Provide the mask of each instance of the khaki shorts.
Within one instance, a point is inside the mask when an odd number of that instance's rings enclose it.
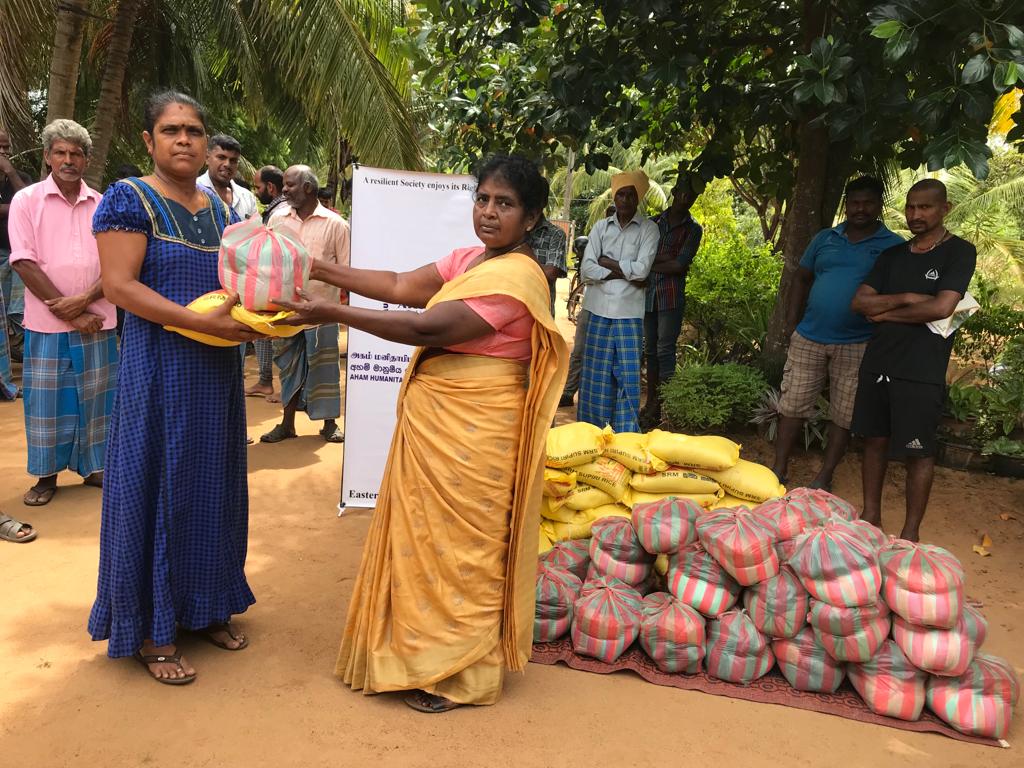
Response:
[[[806,418],[813,416],[818,397],[824,387],[827,378],[829,382],[829,420],[843,429],[849,429],[852,419],[860,365],[868,342],[841,344],[823,344],[811,341],[794,332],[791,337],[787,360],[784,370],[779,409],[783,416]]]

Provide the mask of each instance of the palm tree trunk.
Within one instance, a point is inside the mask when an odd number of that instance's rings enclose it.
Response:
[[[84,34],[85,12],[88,0],[65,0],[57,4],[58,9],[54,39],[54,44],[50,68],[46,122],[49,123],[58,118],[73,118]]]
[[[133,32],[141,0],[119,0],[105,64],[95,119],[92,126],[93,150],[90,165],[86,175],[87,182],[94,188],[98,188],[102,181],[109,149],[114,136],[117,118],[121,113],[121,103],[125,71],[127,67]]]

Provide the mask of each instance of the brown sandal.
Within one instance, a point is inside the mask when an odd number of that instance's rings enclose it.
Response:
[[[421,690],[416,690],[404,699],[404,703],[411,708],[419,712],[435,714],[447,712],[464,705],[450,700],[444,697],[428,693]]]
[[[143,655],[139,649],[133,656],[139,663],[144,665],[152,678],[161,684],[174,685],[185,685],[193,682],[198,677],[196,673],[179,678],[162,678],[157,676],[149,669],[149,665],[160,663],[169,663],[176,664],[179,670],[185,672],[180,662],[181,654],[177,653],[169,655]]]

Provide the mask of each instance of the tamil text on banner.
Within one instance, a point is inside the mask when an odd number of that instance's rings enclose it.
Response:
[[[444,257],[456,248],[480,244],[472,226],[472,197],[476,182],[472,177],[356,167],[353,174],[351,266],[357,268],[402,272],[414,270]],[[381,339],[356,329],[349,329],[345,414],[346,441],[343,462],[341,507],[374,507],[395,423],[396,402],[401,382],[413,348]],[[380,302],[352,294],[351,306],[390,311],[408,311],[413,308]]]

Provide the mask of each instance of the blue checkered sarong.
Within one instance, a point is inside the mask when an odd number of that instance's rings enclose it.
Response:
[[[642,318],[612,319],[592,314],[587,328],[578,409],[578,420],[603,427],[609,425],[617,432],[638,432],[641,388],[641,362],[643,331]]]
[[[0,401],[9,401],[15,399],[18,389],[14,383],[11,368],[10,348],[8,336],[6,310],[3,296],[0,292]]]
[[[28,473],[36,477],[47,477],[68,468],[84,477],[103,470],[111,412],[115,393],[118,364],[117,333],[112,329],[84,335],[76,331],[47,333],[25,330],[23,379],[25,423],[28,448]]]

